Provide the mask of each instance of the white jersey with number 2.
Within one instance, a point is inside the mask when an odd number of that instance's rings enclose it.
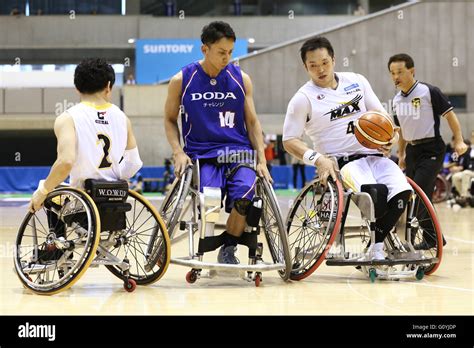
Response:
[[[82,102],[66,110],[72,118],[74,122],[76,138],[76,161],[72,169],[70,176],[70,183],[72,187],[83,187],[85,179],[102,179],[110,181],[118,180],[120,177],[120,170],[119,163],[125,151],[127,143],[127,123],[125,114],[116,106],[112,104],[108,104],[97,106],[86,102]]]

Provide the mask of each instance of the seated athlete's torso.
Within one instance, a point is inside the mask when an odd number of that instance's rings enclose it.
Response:
[[[183,80],[182,85],[181,109],[184,146],[184,150],[192,159],[218,157],[222,151],[250,150],[251,146],[245,124],[244,106],[245,102],[245,90],[242,75],[240,68],[231,63],[224,68],[215,78],[211,78],[203,69],[199,61],[188,65],[182,69]]]
[[[311,81],[302,86],[298,92],[306,95],[311,104],[311,118],[306,122],[305,131],[313,142],[315,150],[321,153],[332,156],[341,157],[356,154],[361,154],[380,153],[376,150],[367,149],[359,143],[354,135],[354,122],[359,118],[361,114],[367,111],[365,103],[365,94],[363,88],[363,84],[357,74],[349,72],[337,72],[338,81],[338,85],[336,89],[326,88],[320,88]]]
[[[72,118],[74,122],[76,137],[76,161],[72,169],[70,176],[70,182],[72,187],[83,187],[84,180],[89,178],[96,179],[102,179],[111,181],[120,179],[120,170],[119,163],[125,151],[127,143],[127,123],[125,114],[116,106],[110,103],[99,106],[85,102],[81,102],[66,111]]]

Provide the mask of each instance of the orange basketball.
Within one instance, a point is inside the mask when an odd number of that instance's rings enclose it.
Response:
[[[394,126],[390,118],[382,113],[374,111],[367,111],[359,117],[359,119],[355,121],[354,133],[359,143],[365,147],[372,149],[376,149],[383,145],[385,145],[394,137]]]

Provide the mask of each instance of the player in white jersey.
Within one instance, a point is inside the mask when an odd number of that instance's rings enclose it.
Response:
[[[118,107],[110,103],[112,87],[115,81],[115,74],[113,69],[105,60],[98,58],[83,60],[76,68],[74,76],[74,84],[80,95],[81,102],[67,110],[55,120],[54,129],[58,141],[57,152],[57,158],[47,178],[41,181],[30,202],[30,211],[36,211],[41,207],[48,193],[56,187],[70,175],[70,183],[72,187],[82,188],[86,179],[100,179],[110,181],[130,178],[141,168],[142,162],[139,155],[135,137],[129,119]]]
[[[403,173],[395,163],[382,154],[389,151],[391,145],[380,150],[373,150],[363,147],[354,136],[354,122],[364,112],[370,110],[386,113],[366,78],[359,74],[348,72],[334,72],[335,60],[331,43],[325,37],[315,37],[305,42],[301,48],[301,56],[306,70],[311,79],[299,89],[289,103],[285,120],[283,132],[284,147],[289,153],[310,165],[315,165],[322,183],[325,184],[330,175],[335,181],[338,169],[335,162],[328,157],[337,157],[344,185],[358,192],[363,184],[385,184],[388,190],[388,208],[386,214],[376,220],[376,238],[369,254],[372,259],[384,259],[383,240],[403,213],[407,201],[412,190]],[[304,132],[312,139],[315,148],[309,148],[301,139]],[[392,143],[397,139],[392,139]]]

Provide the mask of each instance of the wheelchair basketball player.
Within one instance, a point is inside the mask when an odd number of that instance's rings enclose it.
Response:
[[[365,112],[369,110],[387,114],[365,77],[354,72],[334,72],[335,61],[334,50],[329,40],[323,37],[315,37],[306,41],[300,50],[302,60],[310,80],[300,88],[289,102],[283,130],[284,147],[291,154],[309,165],[316,166],[322,183],[326,183],[329,176],[336,180],[339,168],[345,186],[350,188],[355,192],[360,192],[363,184],[384,184],[387,191],[382,192],[388,201],[385,213],[375,221],[375,244],[371,245],[367,257],[371,260],[385,260],[383,241],[403,213],[412,190],[400,168],[383,154],[388,152],[398,136],[396,132],[389,145],[379,149],[369,149],[361,145],[354,135],[354,122]],[[310,137],[314,145],[314,149],[305,144],[301,139],[304,132]],[[335,157],[338,161],[338,165],[328,157]]]
[[[165,109],[165,128],[168,141],[172,149],[176,176],[180,177],[188,165],[198,159],[200,164],[200,192],[205,187],[217,187],[221,189],[222,198],[226,195],[225,211],[230,213],[223,236],[223,245],[219,251],[218,258],[219,263],[232,264],[240,263],[235,256],[236,247],[245,228],[247,212],[254,195],[255,171],[242,165],[231,177],[226,175],[239,165],[238,161],[229,161],[222,154],[233,153],[252,154],[256,151],[256,170],[258,175],[271,182],[271,178],[266,166],[261,126],[256,114],[253,98],[253,90],[251,78],[237,66],[230,62],[236,36],[229,24],[219,21],[210,23],[204,27],[201,36],[204,59],[187,65],[170,80]],[[178,122],[179,114],[182,120],[184,147],[181,146]]]

